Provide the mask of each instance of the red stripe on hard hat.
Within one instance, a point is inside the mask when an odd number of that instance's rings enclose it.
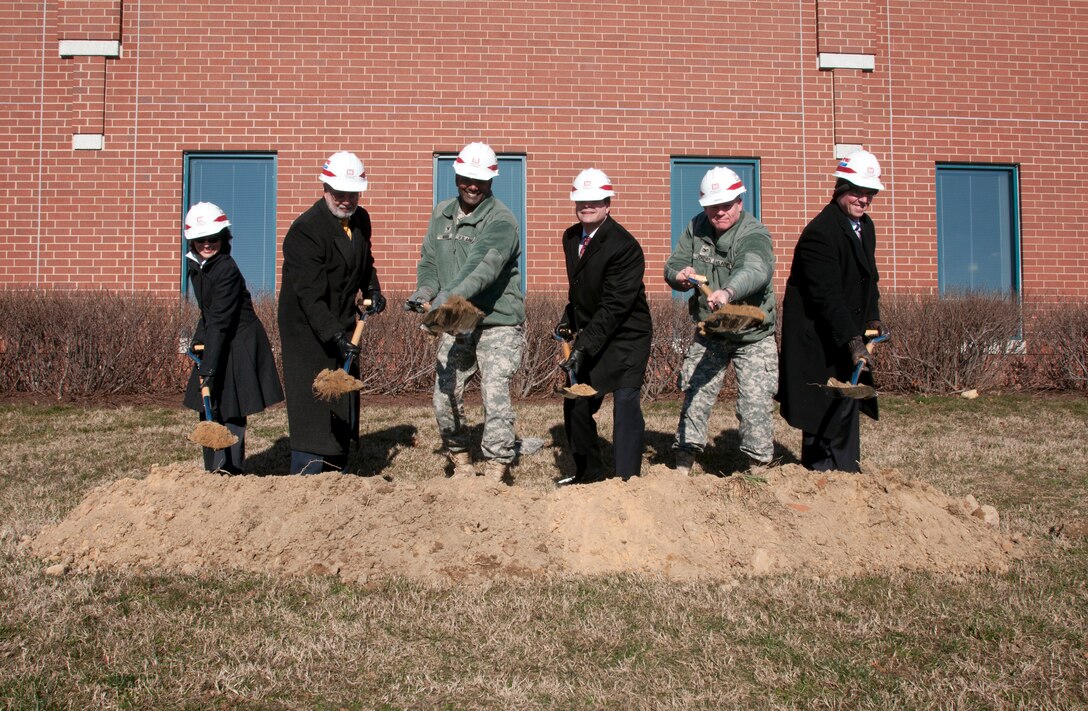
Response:
[[[856,171],[851,168],[847,165],[841,163],[839,167],[839,172],[856,174]]]
[[[735,190],[740,188],[744,186],[743,185],[742,182],[738,181],[738,182],[730,186],[727,190]]]
[[[329,177],[337,177],[334,173],[325,168],[322,169],[322,174]]]
[[[224,214],[221,215],[217,217],[216,217],[214,221],[217,222],[222,222],[227,221],[228,217]]]
[[[455,163],[466,164],[466,161],[459,156],[455,159]],[[497,171],[500,165],[496,164],[488,167],[488,169],[492,171]]]

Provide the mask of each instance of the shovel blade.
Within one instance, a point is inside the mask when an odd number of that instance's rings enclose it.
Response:
[[[852,384],[848,382],[841,382],[834,378],[830,378],[826,384],[813,384],[827,394],[835,398],[864,399],[870,399],[877,396],[877,392],[873,386],[862,384]]]

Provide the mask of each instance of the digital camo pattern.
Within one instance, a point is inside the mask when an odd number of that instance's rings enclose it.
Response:
[[[773,335],[752,343],[742,344],[696,334],[685,356],[679,378],[679,386],[685,396],[673,448],[701,452],[708,441],[707,423],[723,383],[727,365],[733,361],[739,390],[736,405],[742,452],[761,462],[770,462],[773,455],[773,400],[778,380],[778,359]]]
[[[481,374],[481,391],[485,420],[481,443],[482,457],[509,464],[515,456],[515,414],[510,395],[510,379],[520,365],[524,340],[522,326],[494,326],[455,336],[448,334],[441,335],[437,353],[436,377],[433,399],[436,418],[444,445],[451,452],[469,451],[470,446],[465,425],[463,398],[465,383],[478,369]]]

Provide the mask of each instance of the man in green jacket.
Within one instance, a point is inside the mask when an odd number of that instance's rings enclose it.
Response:
[[[422,311],[427,301],[434,310],[455,294],[467,299],[485,314],[473,332],[441,336],[438,346],[433,404],[445,451],[454,467],[453,477],[466,478],[481,475],[495,482],[509,482],[509,467],[515,456],[515,415],[509,392],[510,379],[520,364],[523,343],[524,299],[519,282],[520,241],[518,223],[510,210],[492,195],[492,179],[498,175],[498,162],[495,152],[484,143],[470,143],[460,152],[453,167],[459,197],[438,203],[432,214],[417,268],[417,289],[405,303],[405,309]],[[479,369],[485,421],[481,444],[484,467],[478,473],[473,466],[464,418],[463,394],[466,381]]]
[[[696,455],[704,450],[708,440],[707,424],[729,363],[733,361],[738,387],[736,408],[741,440],[740,450],[747,455],[749,467],[768,465],[773,457],[773,397],[777,388],[778,368],[775,340],[775,298],[772,285],[774,257],[770,233],[761,222],[743,210],[742,194],[747,190],[738,176],[727,167],[716,167],[707,172],[700,185],[700,204],[704,210],[690,221],[665,266],[665,280],[675,289],[685,291],[695,288],[690,277],[704,275],[712,294],[705,300],[697,290],[688,301],[693,321],[702,322],[717,308],[730,303],[757,306],[768,316],[762,324],[732,334],[696,333],[682,365],[679,385],[685,396],[674,444],[677,471],[690,474]]]

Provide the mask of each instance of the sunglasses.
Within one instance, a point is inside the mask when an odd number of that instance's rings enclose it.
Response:
[[[217,235],[216,237],[212,237],[192,240],[195,245],[211,244],[216,244],[220,242],[220,239]]]

